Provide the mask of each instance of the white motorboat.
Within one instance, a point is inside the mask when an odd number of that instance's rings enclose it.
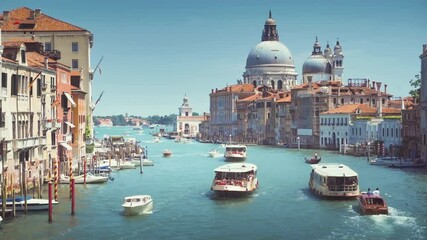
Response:
[[[131,160],[131,164],[132,163],[136,166],[140,166],[140,165],[142,161],[143,166],[154,166],[154,162],[152,160],[146,159],[147,158],[141,160],[138,158],[139,159],[133,158],[135,159]]]
[[[93,184],[100,183],[104,183],[108,181],[109,177],[104,175],[93,175],[93,174],[89,172],[87,173],[86,174],[86,184]],[[77,184],[84,184],[84,175],[73,176],[74,180],[74,183]],[[65,184],[70,183],[70,177],[63,174],[61,174],[60,177],[60,183],[64,183]]]
[[[209,157],[217,157],[221,155],[219,151],[216,149],[212,149],[209,153]]]
[[[49,199],[37,199],[27,196],[27,211],[39,211],[48,210],[49,208]],[[24,197],[16,197],[15,200],[15,210],[18,211],[24,211],[25,209],[25,201]],[[13,209],[13,200],[11,199],[7,199],[6,204],[6,208],[9,209]],[[60,203],[59,202],[54,200],[52,200],[52,206],[53,206]],[[1,200],[0,203],[1,205]]]
[[[311,165],[312,169],[309,180],[309,187],[312,192],[320,197],[344,199],[349,198],[354,198],[360,195],[358,180],[358,174],[353,170],[346,165],[334,163],[328,164],[315,164]]]
[[[247,147],[244,145],[238,145],[240,144],[234,145],[234,144],[232,145],[226,145],[225,148],[224,156],[226,161],[243,161],[246,159],[247,155]]]
[[[128,215],[132,215],[147,214],[152,213],[153,205],[153,201],[150,195],[134,195],[136,196],[131,196],[125,197],[125,198],[122,205],[123,209],[123,214]]]
[[[124,161],[126,162],[122,162],[119,166],[120,171],[121,170],[126,169],[133,169],[135,168],[135,164],[133,164],[133,163],[129,161]]]
[[[415,160],[410,159],[406,159],[395,157],[378,157],[370,161],[370,164],[375,165],[380,165],[398,168],[410,168],[425,167],[426,163],[420,159],[413,159]]]
[[[247,163],[231,163],[219,167],[215,169],[215,176],[211,186],[211,190],[220,195],[234,195],[238,196],[248,194],[254,192],[258,187],[257,171],[257,167],[255,164]]]

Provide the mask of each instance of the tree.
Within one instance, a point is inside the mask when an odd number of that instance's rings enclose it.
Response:
[[[420,76],[419,74],[418,74],[414,76],[415,78],[409,81],[411,86],[415,88],[415,89],[409,91],[409,93],[412,97],[418,101],[420,96],[421,81]]]

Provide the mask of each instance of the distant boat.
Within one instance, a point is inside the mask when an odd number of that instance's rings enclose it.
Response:
[[[377,158],[370,160],[370,164],[375,165],[380,165],[392,167],[397,168],[419,168],[424,167],[426,166],[426,162],[425,162],[421,159],[413,159],[415,160],[410,159],[406,159],[395,157],[377,157]]]
[[[48,210],[49,206],[49,200],[47,199],[38,199],[32,198],[29,196],[27,196],[27,210],[30,211],[39,211]],[[15,200],[15,207],[16,211],[24,211],[25,209],[25,201],[24,197],[16,197]],[[12,209],[13,207],[13,199],[9,198],[8,198],[6,202],[6,208],[8,209]],[[53,200],[52,200],[52,205],[60,204],[58,203],[60,202]],[[0,201],[0,205],[2,203],[1,199]]]
[[[163,157],[170,157],[172,155],[172,151],[167,149],[168,150],[164,150],[163,153]]]
[[[124,198],[122,206],[123,208],[123,214],[126,215],[136,215],[143,214],[152,213],[153,205],[153,201],[150,195],[137,195],[133,196],[129,196]]]
[[[258,187],[257,171],[257,167],[255,164],[247,163],[231,163],[219,167],[215,169],[215,176],[212,182],[211,189],[214,192],[219,195],[243,196],[254,192]]]
[[[87,174],[86,172],[86,184],[90,184],[103,183],[107,182],[109,178],[107,177],[109,176],[93,175],[92,173],[88,172]],[[84,184],[84,174],[76,176],[73,177],[75,185],[76,184]],[[60,183],[62,184],[66,184],[70,183],[70,177],[63,174],[61,174],[60,177]]]
[[[306,158],[305,159],[305,163],[312,164],[318,164],[321,160],[321,158],[320,158],[315,157],[310,159]]]
[[[360,208],[363,214],[388,214],[388,207],[385,200],[378,194],[378,195],[370,193],[364,192],[362,192],[360,196],[357,197],[359,205]]]
[[[233,145],[225,145],[225,149],[224,156],[226,161],[243,161],[246,159],[247,155],[247,148],[245,145],[235,144],[237,145],[231,144]]]
[[[209,153],[209,157],[217,157],[221,155],[221,153],[216,149],[212,149]]]

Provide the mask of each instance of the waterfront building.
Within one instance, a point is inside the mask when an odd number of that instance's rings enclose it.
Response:
[[[340,43],[337,40],[333,54],[328,42],[323,54],[322,52],[320,44],[316,36],[316,40],[313,47],[312,55],[306,59],[303,65],[302,72],[302,83],[306,83],[324,81],[342,81],[343,65],[343,59],[344,57]]]
[[[113,121],[112,123],[111,119],[107,118],[98,118],[100,128],[101,127],[112,127],[113,125]]]
[[[269,16],[265,23],[261,38],[261,42],[254,47],[253,47],[248,56],[246,62],[246,70],[243,74],[243,83],[248,84],[253,84],[254,86],[265,85],[277,90],[287,90],[291,87],[296,84],[297,73],[295,69],[293,57],[290,51],[284,44],[279,41],[279,35],[276,28],[277,26],[276,22],[272,17],[271,10]]]
[[[417,158],[421,156],[420,145],[421,147],[420,140],[420,108],[418,104],[409,106],[402,110],[402,156],[407,159],[413,159]]]
[[[421,63],[421,78],[420,101],[420,135],[421,139],[420,143],[421,157],[424,161],[427,161],[427,44],[423,44],[422,54],[420,55]]]
[[[12,185],[16,191],[22,190],[20,186],[25,190],[39,185],[48,172],[51,159],[57,157],[55,132],[57,127],[57,117],[55,108],[50,105],[56,98],[56,71],[48,63],[54,60],[41,55],[36,52],[29,54],[27,50],[31,51],[38,46],[36,42],[30,41],[3,42],[1,71],[2,75],[1,90],[1,121],[0,130],[2,141],[2,156],[5,161],[4,171],[2,176],[8,177],[8,185]]]
[[[179,109],[178,115],[176,119],[176,125],[174,130],[182,137],[193,138],[197,137],[199,134],[199,129],[201,122],[206,119],[205,118],[204,116],[193,116],[193,110],[189,103],[187,95],[183,98],[183,102]]]
[[[80,91],[84,92],[86,113],[92,116],[92,106],[91,102],[92,96],[91,81],[95,73],[91,72],[90,61],[91,49],[93,45],[93,35],[90,31],[57,19],[42,13],[41,9],[31,9],[26,7],[22,7],[8,11],[4,11],[0,18],[3,21],[2,30],[4,40],[12,40],[16,38],[21,38],[32,39],[37,41],[43,43],[45,53],[52,58],[65,65],[71,67],[71,71],[77,71],[81,74],[75,77],[80,81],[79,85]],[[87,129],[87,135],[93,135],[93,129],[91,117],[86,121],[82,121]]]

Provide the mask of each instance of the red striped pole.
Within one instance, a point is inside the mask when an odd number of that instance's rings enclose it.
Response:
[[[59,182],[58,175],[58,164],[59,164],[57,160],[54,160],[54,198],[57,202],[58,200],[58,180]]]
[[[71,199],[71,215],[75,215],[75,188],[74,190],[75,184],[75,179],[71,179],[70,184],[71,182],[71,192],[72,196]]]
[[[72,165],[72,161],[70,157],[69,162],[69,169],[70,185],[70,198],[72,198],[72,180],[74,179],[73,176]]]
[[[49,202],[48,213],[48,222],[51,223],[52,223],[52,183],[50,180],[48,183],[48,198]]]
[[[84,163],[83,161],[84,165],[83,169],[84,167],[84,184],[86,184],[86,168],[87,162],[86,164],[86,159],[84,156]],[[94,174],[94,171],[93,172]]]

